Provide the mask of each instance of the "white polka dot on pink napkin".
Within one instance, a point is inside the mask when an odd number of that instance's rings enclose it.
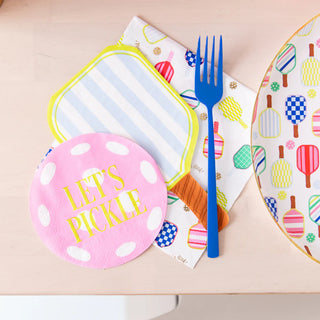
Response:
[[[152,244],[163,224],[167,206],[167,189],[159,169],[151,156],[137,144],[123,137],[102,133],[93,133],[79,136],[67,141],[54,148],[41,163],[35,174],[30,193],[30,209],[33,224],[42,241],[56,254],[62,258],[72,263],[91,268],[109,268],[128,262],[141,254]]]

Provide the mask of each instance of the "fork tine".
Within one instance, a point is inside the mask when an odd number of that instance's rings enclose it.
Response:
[[[211,57],[211,61],[210,78],[210,83],[211,85],[215,85],[215,69],[214,65],[215,59],[215,36],[213,36],[212,53]]]
[[[200,52],[200,46],[201,44],[200,37],[199,35],[197,50],[196,58],[195,71],[195,86],[197,86],[199,84],[200,80],[200,59],[201,61]]]
[[[221,88],[221,94],[222,96],[223,86],[223,48],[222,41],[222,37],[220,34],[220,38],[219,55],[218,61],[217,74],[217,86]]]
[[[204,58],[204,63],[203,76],[203,80],[201,80],[206,82],[204,83],[208,83],[208,76],[207,71],[208,63],[207,59],[208,53],[208,37],[206,37],[205,53]]]

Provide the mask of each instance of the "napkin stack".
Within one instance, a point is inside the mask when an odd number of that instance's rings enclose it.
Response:
[[[229,76],[224,73],[224,94],[219,104],[215,106],[213,116],[215,122],[214,126],[216,150],[216,160],[217,198],[220,206],[229,211],[250,177],[252,173],[250,146],[251,116],[256,94]],[[196,112],[199,122],[199,136],[192,163],[191,174],[206,191],[207,185],[207,139],[208,134],[207,111],[206,107],[197,100],[194,93],[195,54],[139,18],[134,17],[123,34],[119,42],[126,45],[136,46]],[[188,207],[172,193],[168,192],[168,208],[166,220],[161,231],[154,244],[164,252],[172,256],[189,267],[194,268],[206,247],[206,231]]]

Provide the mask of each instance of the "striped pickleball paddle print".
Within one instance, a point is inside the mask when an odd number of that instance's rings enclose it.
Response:
[[[293,238],[301,238],[304,234],[305,225],[304,221],[304,217],[302,213],[295,209],[295,196],[291,196],[290,198],[291,202],[291,210],[290,210],[284,214],[283,219],[283,223],[286,230],[289,236]]]
[[[224,148],[224,139],[220,136],[222,135],[218,134],[219,122],[214,122],[214,135],[215,153],[215,159],[219,159],[222,157]],[[205,137],[204,143],[203,146],[203,154],[207,159],[208,157],[208,137]]]
[[[189,89],[184,91],[180,94],[180,95],[189,105],[193,110],[197,108],[201,102],[196,98],[194,90]]]
[[[318,225],[318,236],[320,239],[320,195],[314,195],[309,198],[309,215],[311,220]]]
[[[315,172],[318,169],[319,165],[319,149],[314,145],[302,145],[297,148],[297,166],[298,170],[304,174],[305,174],[306,178],[306,187],[309,188],[311,187],[311,177],[310,179],[311,174]]]
[[[219,127],[219,122],[215,121],[214,124],[214,135],[215,153],[215,159],[219,159],[222,157],[224,148],[224,140],[220,134],[218,133]]]
[[[263,173],[266,168],[266,153],[265,149],[261,146],[253,146],[252,149],[253,157],[253,161],[255,173],[259,176],[262,172]]]
[[[303,214],[296,210],[291,210],[285,214],[283,218],[283,222],[286,230],[289,235],[290,236],[294,238],[300,238],[303,236],[304,232],[304,219]]]
[[[279,136],[281,131],[281,120],[280,116],[278,112],[272,108],[272,97],[271,95],[267,95],[267,108],[259,114],[259,133],[262,137],[267,138],[275,138]]]
[[[169,54],[168,59],[165,61],[160,62],[155,65],[155,67],[164,78],[170,83],[172,78],[174,74],[174,69],[171,63],[172,58],[173,60],[174,53],[172,50]]]
[[[264,78],[262,83],[262,87],[266,87],[268,85],[270,78],[271,73],[273,66],[272,64],[271,64]]]
[[[254,168],[258,183],[259,188],[261,188],[260,175],[265,171],[266,167],[266,153],[265,149],[261,146],[252,146],[252,152],[253,164]]]
[[[309,214],[312,221],[319,225],[320,225],[320,195],[314,195],[310,197],[309,202]]]
[[[315,136],[320,136],[320,109],[319,109],[315,111],[312,116],[312,131]]]
[[[188,238],[187,243],[190,248],[197,249],[205,249],[207,245],[207,231],[200,222],[190,227],[188,234]]]
[[[168,191],[167,196],[167,204],[170,205],[171,205],[178,201],[179,199],[172,191]]]
[[[280,53],[277,58],[276,65],[276,69],[282,74],[283,80],[283,87],[287,87],[288,86],[287,75],[295,68],[296,64],[296,49],[294,45],[290,44],[286,44],[282,51]]]

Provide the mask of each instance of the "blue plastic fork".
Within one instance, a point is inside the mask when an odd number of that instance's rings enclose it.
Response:
[[[219,56],[217,70],[217,80],[215,84],[214,51],[215,53],[215,37],[213,37],[213,41],[211,61],[210,78],[208,82],[208,62],[207,58],[208,50],[208,37],[206,37],[206,41],[202,82],[200,75],[200,38],[199,36],[196,60],[195,73],[195,94],[198,100],[205,105],[206,105],[208,113],[208,192],[207,215],[207,231],[208,235],[207,244],[207,254],[211,259],[219,256],[218,222],[217,205],[216,182],[215,157],[213,118],[212,112],[215,104],[220,101],[223,94],[223,59],[222,36],[220,36]]]

